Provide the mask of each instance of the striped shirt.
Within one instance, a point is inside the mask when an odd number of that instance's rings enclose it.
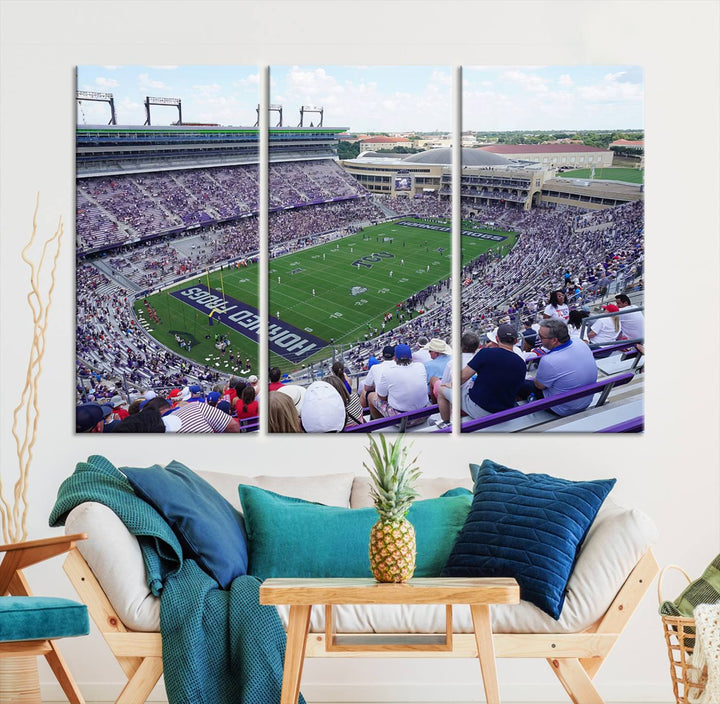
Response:
[[[187,403],[174,410],[172,414],[180,418],[181,422],[179,433],[223,433],[232,419],[228,414],[208,404],[194,402],[192,403]]]

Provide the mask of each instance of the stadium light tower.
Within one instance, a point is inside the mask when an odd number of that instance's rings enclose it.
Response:
[[[300,111],[300,120],[299,127],[304,127],[304,113],[320,113],[320,121],[317,126],[322,128],[323,122],[323,117],[324,111],[323,107],[305,106],[301,106]],[[309,126],[313,126],[312,124]]]
[[[114,95],[111,93],[107,93],[87,91],[76,91],[76,99],[79,104],[85,101],[108,102],[110,106],[111,114],[109,125],[117,125],[114,101]]]
[[[144,125],[151,125],[150,105],[165,105],[176,106],[178,109],[178,120],[177,125],[182,125],[182,120],[181,99],[175,98],[154,97],[146,96],[144,104],[146,113],[146,120]]]
[[[268,113],[277,112],[279,115],[279,121],[276,127],[282,127],[283,117],[283,109],[282,105],[278,104],[270,104],[268,108]],[[259,103],[256,109],[257,118],[256,122],[254,126],[259,128],[260,118],[260,106]]]

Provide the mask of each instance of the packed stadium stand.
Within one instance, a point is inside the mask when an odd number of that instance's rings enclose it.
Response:
[[[150,312],[140,321],[132,303],[150,293],[231,262],[258,262],[259,190],[257,128],[117,128],[78,128],[77,211],[77,385],[79,401],[122,393],[128,400],[150,388],[159,393],[198,382],[207,390],[247,371],[239,358],[231,373],[201,365],[160,344],[149,333]],[[542,201],[541,187],[532,181],[537,167],[499,164],[481,165],[462,182],[463,219],[519,233],[515,247],[502,258],[487,252],[462,269],[462,329],[485,334],[506,320],[518,329],[526,318],[536,322],[552,290],[564,289],[571,307],[597,310],[617,292],[631,292],[633,302],[642,303],[644,238],[642,198],[589,205],[579,201],[574,207]],[[370,224],[410,215],[427,218],[450,218],[451,190],[447,164],[439,164],[433,189],[419,184],[413,195],[367,190],[357,162],[351,170],[341,168],[332,149],[342,128],[271,129],[269,184],[269,249],[271,257],[338,237]],[[328,372],[338,354],[354,384],[365,375],[369,359],[387,345],[405,342],[416,348],[421,338],[452,340],[451,286],[449,278],[418,292],[403,304],[418,314],[387,333],[366,335],[358,344],[331,351],[333,356],[292,377],[295,383],[305,385]],[[642,404],[642,379],[640,374],[603,400],[604,417],[594,425],[566,429],[602,430],[615,424],[619,415],[606,412],[632,403],[632,413]],[[409,423],[413,431],[438,431],[436,410],[429,397],[422,423]],[[514,421],[499,430],[536,430],[545,424]],[[415,154],[402,168],[419,168],[438,159]],[[550,414],[545,430],[564,429]],[[369,426],[381,432],[394,426],[375,422]],[[625,372],[633,362],[615,367]],[[616,358],[627,356],[617,349]]]

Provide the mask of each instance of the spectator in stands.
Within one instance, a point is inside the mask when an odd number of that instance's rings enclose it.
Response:
[[[620,331],[620,327],[619,316],[615,315],[609,317],[599,318],[594,321],[587,334],[589,344],[592,350],[610,344],[616,340]],[[602,309],[609,313],[615,313],[619,312],[619,308],[614,304],[602,305]]]
[[[558,318],[565,322],[567,322],[569,315],[569,309],[566,300],[565,294],[562,290],[558,289],[551,292],[548,305],[545,308],[542,314],[544,319],[551,319]]]
[[[619,316],[620,322],[620,339],[640,340],[644,342],[644,318],[643,313],[631,304],[631,300],[625,293],[615,295],[616,304],[618,308],[623,314]]]
[[[192,384],[188,388],[190,392],[189,402],[205,402],[205,396],[201,385],[196,384]]]
[[[171,413],[181,420],[181,426],[177,432],[182,433],[235,433],[240,431],[239,423],[230,415],[205,403],[190,403],[186,400],[180,400]]]
[[[128,405],[124,398],[123,399],[120,395],[116,395],[111,398],[110,402],[113,408],[113,413],[118,420],[122,420],[126,418],[129,414],[127,406]]]
[[[369,408],[369,402],[368,397],[371,392],[375,391],[377,382],[384,372],[390,367],[395,366],[395,347],[392,345],[386,345],[382,351],[382,360],[378,365],[369,366],[368,373],[364,380],[360,395],[361,405],[365,408]]]
[[[278,393],[282,393],[288,395],[291,399],[293,403],[299,420],[301,412],[304,395],[306,390],[305,387],[294,384],[284,384],[282,388],[278,390]]]
[[[110,432],[125,433],[162,433],[166,432],[166,427],[163,421],[162,415],[162,411],[172,409],[171,404],[165,399],[158,398],[152,405],[146,400],[141,401],[141,407],[137,412],[130,415],[125,419],[113,425]],[[160,402],[162,400],[162,410]]]
[[[362,408],[359,397],[355,392],[348,393],[347,389],[342,381],[335,374],[330,374],[323,378],[322,380],[332,385],[341,396],[346,410],[346,414],[345,427],[359,425],[365,422]]]
[[[447,366],[451,361],[451,349],[441,338],[433,338],[427,343],[426,348],[430,356],[430,360],[424,363],[426,373],[429,383],[429,393],[431,402],[436,402],[434,391],[434,385],[437,380],[441,378]]]
[[[417,340],[418,349],[413,352],[413,361],[425,364],[427,362],[431,360],[430,352],[427,347],[429,342],[428,338],[424,336],[420,336]]]
[[[255,397],[255,390],[253,386],[249,384],[244,387],[242,391],[241,398],[236,405],[236,416],[239,422],[251,418],[256,418],[259,414],[259,404]]]
[[[294,403],[290,396],[284,391],[271,391],[268,395],[268,429],[270,433],[298,433],[302,432],[299,416]]]
[[[516,352],[514,347],[517,340],[517,334],[513,326],[508,323],[503,323],[494,331],[493,344],[480,349],[461,371],[461,382],[464,386],[461,398],[463,411],[472,418],[477,418],[514,407],[525,381],[526,367],[524,360]],[[467,383],[475,376],[472,385]]]
[[[323,380],[314,382],[306,389],[301,412],[301,423],[303,430],[307,433],[321,433],[340,432],[344,429],[346,420],[346,411],[345,404],[339,391],[329,383]]]
[[[136,413],[130,415],[125,419],[114,425],[111,432],[124,433],[153,433],[176,432],[180,427],[180,422],[178,418],[162,415],[172,409],[171,404],[165,399],[161,397],[153,397],[153,399],[142,401],[140,410]]]
[[[345,366],[342,361],[338,361],[340,360],[334,362],[331,369],[332,373],[340,379],[349,395],[352,391],[352,388],[350,380],[347,375],[346,371]]]
[[[104,429],[104,421],[105,415],[101,406],[93,401],[76,406],[76,433],[102,433]]]
[[[571,339],[580,339],[583,321],[585,318],[589,316],[589,312],[581,309],[576,309],[569,312],[568,329]]]
[[[112,432],[113,428],[120,422],[120,418],[113,413],[113,407],[111,403],[103,403],[101,406],[104,416],[104,423],[103,432],[106,433]]]
[[[260,386],[258,376],[252,373],[248,378],[247,383],[254,387],[256,395],[256,399],[259,395],[260,391]]]
[[[542,322],[539,333],[543,345],[550,351],[541,357],[534,383],[535,388],[541,391],[543,396],[547,398],[593,383],[597,380],[597,367],[592,352],[586,344],[571,339],[566,324],[559,319],[550,319]],[[566,416],[586,409],[592,401],[592,396],[585,397],[553,406],[551,410],[560,416]]]
[[[230,395],[229,405],[230,403],[230,414],[234,416],[236,415],[242,394],[247,385],[246,380],[240,377],[232,377],[229,387],[234,393]],[[222,400],[228,400],[224,393]]]
[[[447,365],[442,377],[440,380],[430,382],[434,389],[438,404],[441,420],[438,427],[445,427],[451,421],[452,387],[453,362],[451,360]],[[471,331],[466,331],[461,338],[461,368],[464,368],[473,358],[477,352],[480,345],[480,339],[478,335]],[[462,386],[461,394],[465,391],[467,386],[471,385],[472,381],[468,380]]]
[[[368,402],[373,418],[385,417],[422,409],[428,405],[427,377],[424,365],[412,361],[412,353],[410,347],[406,344],[395,345],[395,365],[385,368],[376,385],[376,390],[368,395]]]
[[[485,347],[493,348],[501,346],[498,337],[499,326],[491,330],[487,331],[486,334],[487,341]],[[515,344],[513,344],[512,351],[522,359],[525,361],[525,353]],[[501,322],[501,325],[510,325],[514,332],[514,327],[509,322],[507,318]],[[515,339],[515,343],[517,343],[518,337],[516,334]]]
[[[522,330],[523,344],[523,351],[527,353],[533,352],[538,340],[537,335],[537,331],[534,326],[534,322],[532,318],[527,318],[524,322],[524,329]]]
[[[282,376],[282,370],[278,367],[272,367],[269,371],[269,378],[268,391],[275,391],[279,389],[283,386],[282,382],[280,380]]]

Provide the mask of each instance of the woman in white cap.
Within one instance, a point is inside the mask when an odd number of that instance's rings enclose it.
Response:
[[[346,411],[344,402],[338,391],[332,386],[324,381],[320,380],[312,383],[307,389],[303,401],[301,416],[301,423],[305,432],[309,433],[313,432],[318,433],[340,432],[345,428]]]

